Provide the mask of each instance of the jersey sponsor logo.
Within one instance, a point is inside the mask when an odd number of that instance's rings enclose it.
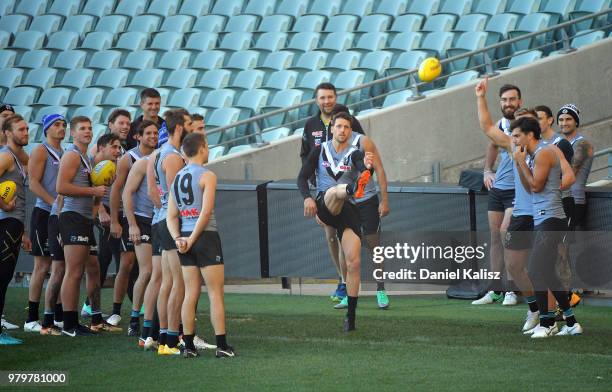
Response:
[[[200,213],[199,209],[195,208],[193,208],[189,209],[181,210],[180,213],[181,217],[186,218],[199,217]]]
[[[148,235],[144,234],[142,235],[141,236],[141,240],[144,241],[149,241],[151,237]]]
[[[83,236],[71,235],[70,240],[71,238],[71,242],[89,242],[89,237],[87,236]]]
[[[321,138],[323,135],[323,131],[314,131],[313,133],[312,131],[312,136],[316,138]]]
[[[349,171],[353,168],[349,165],[340,165],[339,168],[342,171]]]

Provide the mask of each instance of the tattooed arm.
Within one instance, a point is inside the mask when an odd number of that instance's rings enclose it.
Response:
[[[572,161],[572,168],[575,174],[579,171],[582,166],[587,159],[593,156],[593,147],[589,141],[583,139],[578,142]]]

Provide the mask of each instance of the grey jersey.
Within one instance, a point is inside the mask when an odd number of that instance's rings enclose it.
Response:
[[[570,191],[571,195],[574,199],[575,204],[586,204],[586,198],[585,191],[586,185],[593,161],[593,156],[585,158],[583,163],[577,172],[575,177],[576,177],[575,183],[571,186]],[[583,135],[579,135],[570,142],[574,150],[574,153],[576,153],[578,146],[580,140],[586,140]]]
[[[153,217],[153,213],[154,207],[153,203],[148,195],[147,182],[147,178],[146,174],[145,174],[136,192],[132,195],[134,214],[138,216],[144,217],[149,219]],[[139,159],[148,160],[149,156],[145,156]]]
[[[14,209],[8,212],[0,209],[0,220],[10,218],[14,218],[23,223],[25,222],[25,189],[27,186],[27,172],[25,167],[21,163],[17,157],[8,146],[0,147],[0,153],[9,153],[14,162],[14,166],[13,170],[4,172],[2,176],[0,176],[0,183],[6,181],[13,181],[16,185],[15,200],[16,200]]]
[[[162,164],[166,157],[172,154],[176,154],[182,157],[179,151],[171,143],[165,143],[160,149],[155,162],[155,168],[156,182],[160,196],[161,202],[161,207],[158,212],[157,217],[158,221],[166,219],[169,194],[169,189],[166,180],[165,172],[162,169]]]
[[[351,184],[356,181],[360,173],[355,169],[351,158],[351,154],[356,151],[362,149],[362,146],[358,147],[352,144],[340,152],[336,151],[333,145],[333,139],[321,144],[321,152],[318,159],[317,174],[317,192],[324,192],[331,187],[340,184]],[[349,201],[355,203],[354,197],[350,197]]]
[[[57,195],[56,188],[57,177],[59,169],[59,163],[64,151],[61,147],[57,149],[50,145],[45,140],[42,144],[47,151],[47,158],[45,164],[44,172],[40,182],[45,191],[55,199]],[[47,203],[41,198],[37,196],[35,206],[49,212],[52,210],[52,206]]]
[[[563,219],[565,216],[561,199],[561,192],[560,188],[561,182],[561,168],[558,156],[555,153],[555,163],[548,174],[546,182],[543,189],[539,192],[532,192],[533,204],[533,209],[534,225],[538,225],[548,219],[553,218]],[[540,143],[531,157],[530,162],[530,166],[533,172],[534,162],[537,158],[537,156],[546,146]]]
[[[370,177],[370,179],[366,185],[364,194],[365,195],[361,198],[354,199],[356,203],[361,203],[366,201],[373,197],[377,194],[376,186],[373,177]],[[361,149],[361,142],[363,135],[359,134],[360,133],[353,132],[353,138],[352,145],[356,146],[359,149]]]
[[[181,232],[192,232],[195,228],[196,223],[202,210],[203,200],[203,189],[198,185],[203,174],[210,170],[196,164],[189,164],[178,172],[172,185],[172,193],[177,207],[179,211]],[[215,216],[213,211],[206,226],[205,231],[217,231]]]
[[[76,212],[89,219],[93,219],[93,211],[94,198],[91,196],[64,196],[64,202],[61,212]],[[90,176],[92,169],[91,162],[89,158],[81,153],[76,146],[72,145],[70,148],[66,150],[65,154],[78,154],[80,161],[79,167],[71,183],[80,187],[92,187]]]

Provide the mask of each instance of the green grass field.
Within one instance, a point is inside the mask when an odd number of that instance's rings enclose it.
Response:
[[[168,358],[138,349],[135,339],[119,334],[82,338],[43,336],[18,332],[12,335],[26,340],[24,345],[0,347],[0,370],[61,370],[69,372],[69,390],[263,390],[322,390],[370,390],[484,391],[612,390],[612,311],[608,308],[580,306],[575,313],[585,329],[585,335],[578,337],[558,337],[534,341],[520,333],[526,306],[504,307],[500,305],[470,306],[468,301],[449,300],[441,297],[391,297],[391,308],[386,311],[376,310],[374,297],[364,297],[359,301],[357,332],[346,334],[341,330],[344,311],[334,310],[329,298],[271,295],[227,295],[226,300],[228,315],[228,339],[240,356],[231,360],[217,360],[212,351],[204,351],[199,359]],[[24,323],[27,289],[9,289],[5,314],[10,321]],[[203,298],[198,312],[200,333],[214,342],[207,314],[206,298]],[[104,290],[104,304],[110,303],[110,290]],[[129,306],[124,304],[125,317]]]

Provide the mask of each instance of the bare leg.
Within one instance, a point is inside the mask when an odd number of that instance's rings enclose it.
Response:
[[[201,290],[201,277],[197,266],[181,266],[185,289],[185,294],[181,309],[181,317],[183,325],[183,329],[184,335],[191,335],[195,334],[195,316],[197,303]]]
[[[35,263],[30,282],[29,291],[29,303],[36,303],[29,311],[28,322],[39,320],[38,311],[38,305],[40,300],[43,284],[51,265],[51,257],[35,256],[34,259]]]
[[[500,229],[504,217],[503,213],[496,211],[488,211],[488,220],[491,238],[490,257],[490,262],[491,270],[495,272],[501,272],[504,266],[503,261],[503,251],[501,239]],[[498,286],[497,289],[502,290]]]
[[[80,288],[80,283],[83,275],[86,262],[89,252],[89,246],[79,245],[65,245],[64,248],[66,268],[61,288],[61,298],[64,311],[76,311],[78,304]]]
[[[168,330],[178,332],[179,330],[182,303],[184,298],[184,291],[185,291],[182,272],[177,250],[168,251],[168,265],[171,273],[172,285],[168,300]]]
[[[45,312],[54,312],[55,306],[57,302],[58,304],[60,290],[65,270],[65,266],[63,261],[53,261],[51,268],[51,275],[46,288],[45,293]]]
[[[97,259],[97,256],[93,255],[89,255],[88,260],[86,267],[86,282],[87,292],[90,303],[92,309],[92,313],[99,313],[101,309],[101,303],[100,292],[101,288],[100,283],[100,266]]]
[[[172,286],[172,275],[170,269],[168,258],[168,251],[162,251],[161,264],[162,270],[161,283],[159,291],[159,295],[157,301],[157,307],[160,324],[160,329],[168,329],[168,300]]]
[[[346,276],[346,270],[343,271],[342,266],[340,262],[340,258],[341,254],[336,231],[333,227],[323,224],[324,229],[328,247],[332,260],[340,278],[345,282]]]
[[[144,295],[145,314],[144,317],[145,320],[152,320],[154,316],[154,310],[160,290],[160,288],[162,277],[161,256],[152,256],[152,270],[151,277],[147,285]]]
[[[223,335],[226,333],[225,322],[224,291],[224,265],[212,265],[200,269],[206,285],[210,304],[211,321],[216,335]]]
[[[135,252],[121,252],[119,271],[115,279],[114,288],[114,296],[113,303],[122,303],[124,298],[126,294],[129,281],[129,277],[133,266],[135,261]]]
[[[142,243],[135,246],[136,258],[138,262],[139,272],[138,278],[135,283],[134,288],[133,302],[132,311],[139,311],[143,303],[144,294],[152,273],[152,245],[150,244]]]

